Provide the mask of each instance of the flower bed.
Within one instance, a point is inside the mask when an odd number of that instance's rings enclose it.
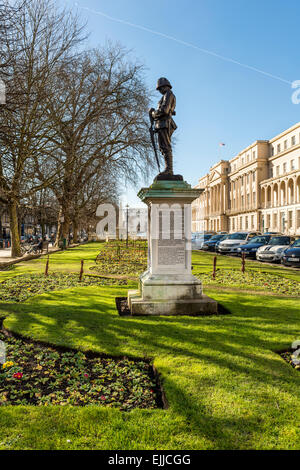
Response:
[[[254,289],[264,291],[272,292],[276,294],[282,294],[294,296],[300,296],[300,282],[290,279],[270,274],[265,272],[247,271],[244,274],[236,270],[220,270],[218,269],[216,273],[216,279],[212,279],[212,273],[198,274],[197,275],[202,281],[204,285],[218,285],[226,287],[238,287],[244,289]]]
[[[74,274],[52,273],[47,276],[36,274],[25,274],[21,276],[17,276],[0,283],[0,301],[19,302],[24,301],[30,297],[55,290],[60,290],[78,286],[89,286],[93,285],[98,286],[117,284],[126,284],[126,281],[122,280],[105,279],[92,276],[84,276],[81,282],[79,280],[79,275]]]
[[[137,276],[147,269],[147,246],[146,242],[139,242],[131,243],[127,248],[125,242],[110,242],[103,248],[97,257],[96,262],[96,266],[91,267],[90,270],[94,273],[105,275],[105,274],[124,275],[132,275]]]
[[[13,337],[7,337],[0,331],[0,339],[6,343],[6,363],[0,365],[0,405],[77,405],[81,406],[90,405],[102,405],[119,408],[126,411],[136,408],[156,408],[162,405],[151,365],[144,361],[133,361],[126,358],[118,360],[107,358],[91,357],[81,352],[71,351],[61,352],[53,347],[49,347],[38,345]]]

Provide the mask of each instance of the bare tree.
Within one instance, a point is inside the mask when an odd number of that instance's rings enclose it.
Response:
[[[84,229],[88,234],[90,231],[90,227],[93,227],[93,231],[95,231],[95,227],[99,220],[96,215],[97,209],[100,204],[109,202],[117,205],[119,197],[119,178],[117,174],[113,174],[111,167],[108,165],[104,166],[90,178],[88,183],[78,189],[75,195],[70,214],[71,214],[72,229],[73,235],[73,242],[77,242],[77,236],[79,229]]]
[[[146,118],[148,106],[148,93],[142,78],[143,66],[129,61],[128,53],[120,46],[108,44],[104,49],[86,52],[72,61],[61,65],[53,75],[52,87],[58,92],[55,100],[48,99],[45,103],[55,134],[52,138],[53,150],[50,160],[53,166],[61,169],[60,178],[55,180],[51,186],[60,204],[63,220],[61,234],[63,238],[68,238],[71,220],[76,224],[75,220],[82,209],[82,194],[89,201],[88,193],[96,174],[99,178],[98,190],[102,195],[106,193],[105,189],[112,181],[115,185],[122,175],[135,181],[139,174],[147,172],[153,165],[153,158],[150,145]],[[45,172],[41,171],[39,176],[43,182]],[[99,186],[104,175],[101,191]],[[113,177],[117,174],[118,178]]]
[[[37,170],[47,157],[48,150],[51,146],[54,132],[51,128],[49,119],[42,104],[48,98],[54,100],[54,94],[50,97],[46,96],[50,89],[48,85],[55,69],[61,61],[67,63],[75,47],[83,38],[83,31],[76,17],[64,10],[58,11],[53,0],[31,0],[27,2],[17,1],[16,6],[18,13],[13,22],[14,45],[12,50],[10,31],[4,34],[5,47],[10,59],[5,68],[7,94],[6,105],[1,108],[2,124],[0,130],[0,191],[9,208],[12,244],[12,256],[21,256],[19,231],[18,208],[21,200],[28,197],[35,192],[49,185],[55,176],[57,167],[53,173],[51,165],[47,167],[51,172],[44,176],[42,183],[36,179]],[[15,55],[15,47],[19,53]]]
[[[17,16],[22,10],[25,6],[25,3],[29,4],[30,0],[24,0],[23,2],[19,2],[17,5],[13,5],[7,0],[2,0],[0,3],[0,71],[1,79],[4,80],[8,66],[18,53],[20,52],[16,46],[14,34],[15,30],[15,20]]]

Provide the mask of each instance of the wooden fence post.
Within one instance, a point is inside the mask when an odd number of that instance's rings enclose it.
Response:
[[[217,262],[217,258],[215,255],[213,262],[213,276],[212,276],[214,280],[216,277],[216,270]]]
[[[83,269],[84,264],[84,260],[81,260],[81,266],[79,278],[80,283],[82,280],[84,270]]]
[[[243,275],[245,273],[246,257],[245,253],[243,251],[242,256],[242,271]]]
[[[48,276],[49,266],[49,256],[48,254],[45,270],[45,276]]]

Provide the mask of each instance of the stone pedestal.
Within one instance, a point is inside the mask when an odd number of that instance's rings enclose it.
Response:
[[[192,188],[185,181],[156,181],[148,188],[142,188],[138,195],[142,201],[148,205],[148,267],[146,272],[140,276],[139,291],[128,291],[128,303],[132,315],[196,315],[217,313],[217,302],[203,295],[201,281],[193,276],[191,268],[191,202],[200,196],[201,190]]]

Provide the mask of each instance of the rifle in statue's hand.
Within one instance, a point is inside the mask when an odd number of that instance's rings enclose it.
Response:
[[[150,109],[149,112],[150,124],[149,133],[150,131],[151,140],[155,156],[159,171],[160,173],[160,165],[158,157],[156,145],[155,140],[153,124],[154,126],[154,119],[152,115],[152,113],[154,110],[155,109]]]

